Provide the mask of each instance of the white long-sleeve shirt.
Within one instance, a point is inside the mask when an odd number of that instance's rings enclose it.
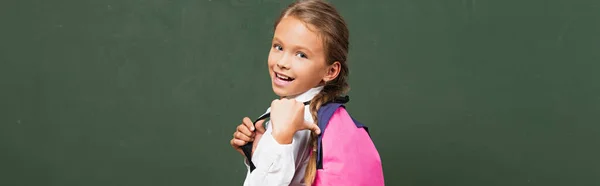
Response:
[[[279,144],[272,135],[272,127],[269,120],[265,123],[266,131],[259,141],[252,157],[252,161],[256,167],[255,171],[250,172],[250,168],[246,161],[244,161],[248,170],[246,178],[244,182],[244,186],[303,186],[304,182],[305,169],[310,157],[310,150],[309,146],[310,138],[310,130],[303,130],[295,133],[291,144]],[[302,102],[309,101],[321,91],[323,87],[319,86],[311,89],[304,93],[292,98],[297,101]],[[305,121],[314,122],[308,105],[305,106],[304,117]],[[271,112],[269,107],[266,112]]]

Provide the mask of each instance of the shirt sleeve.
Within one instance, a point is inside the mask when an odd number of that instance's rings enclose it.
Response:
[[[295,164],[294,145],[299,145],[294,143],[294,141],[290,144],[279,144],[270,133],[268,130],[262,137],[252,157],[252,161],[257,168],[251,172],[245,157],[245,162],[248,172],[243,186],[289,186],[293,178],[296,168]]]

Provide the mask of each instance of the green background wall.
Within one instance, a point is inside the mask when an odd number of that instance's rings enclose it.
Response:
[[[241,185],[246,173],[241,156],[228,145],[231,135],[244,116],[255,117],[263,113],[275,97],[270,87],[266,64],[274,19],[290,1],[263,0],[2,0],[0,8],[0,185],[104,186],[109,185],[145,186],[174,185]],[[333,1],[347,21],[351,32],[350,70],[351,98],[348,108],[354,117],[371,127],[372,135],[382,157],[387,185],[422,186],[518,186],[522,185],[565,186],[600,185],[600,1],[580,0],[418,0],[372,1]]]

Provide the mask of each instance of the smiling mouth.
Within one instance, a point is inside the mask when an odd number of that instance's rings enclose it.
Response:
[[[275,77],[280,80],[284,81],[288,81],[289,82],[294,80],[295,79],[288,76],[283,75],[275,72]]]

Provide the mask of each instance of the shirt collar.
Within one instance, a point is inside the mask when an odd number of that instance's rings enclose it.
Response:
[[[305,92],[301,94],[294,96],[286,97],[289,99],[294,99],[299,102],[306,102],[312,100],[323,88],[323,86],[320,86],[312,88]]]
[[[318,93],[320,93],[324,86],[320,86],[309,89],[308,91],[307,91],[301,94],[294,96],[290,96],[286,98],[290,99],[294,99],[299,102],[304,102],[312,100]],[[271,108],[269,107],[266,112],[265,114],[270,112]]]

